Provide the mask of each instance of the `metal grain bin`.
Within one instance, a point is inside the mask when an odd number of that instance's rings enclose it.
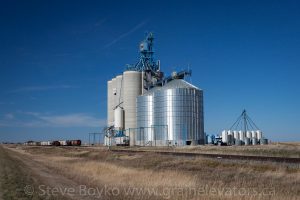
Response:
[[[157,143],[163,145],[189,145],[204,144],[204,135],[203,112],[203,91],[200,89],[181,79],[176,79],[169,82],[162,87],[156,87],[137,98],[137,128],[142,129],[144,134],[142,134],[140,140],[157,140]]]

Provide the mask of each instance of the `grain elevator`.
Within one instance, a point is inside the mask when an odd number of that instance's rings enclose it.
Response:
[[[203,91],[199,88],[186,81],[185,77],[191,75],[191,71],[187,70],[178,72],[174,72],[169,76],[165,76],[160,67],[160,61],[155,61],[153,55],[153,42],[154,38],[152,33],[149,33],[145,39],[140,44],[140,59],[135,65],[128,65],[126,70],[121,74],[112,79],[107,82],[107,124],[105,142],[106,145],[154,146],[180,146],[204,144],[204,127],[203,104]]]

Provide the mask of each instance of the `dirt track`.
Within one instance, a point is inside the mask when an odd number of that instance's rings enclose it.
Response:
[[[59,175],[54,171],[50,168],[46,166],[41,162],[39,162],[39,158],[38,156],[26,153],[24,151],[15,149],[4,148],[0,146],[1,154],[6,156],[1,156],[0,169],[2,174],[6,174],[10,179],[2,179],[1,182],[2,182],[1,186],[4,193],[2,196],[3,199],[49,199],[91,199],[79,193],[78,183],[66,177]],[[15,174],[12,170],[8,171],[8,168],[18,170],[19,174]]]

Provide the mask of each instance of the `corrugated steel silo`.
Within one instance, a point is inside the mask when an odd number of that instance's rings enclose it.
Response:
[[[143,130],[144,131],[138,131],[135,136],[136,145],[143,145],[144,143],[151,142],[154,140],[153,133],[153,129],[155,129],[155,127],[153,127],[153,100],[153,96],[151,95],[148,95],[144,96],[139,96],[137,99],[137,125],[139,128]]]
[[[203,91],[200,89],[181,79],[176,79],[169,82],[162,87],[156,87],[145,93],[144,95],[137,98],[138,127],[153,127],[155,140],[162,145],[189,145],[204,144],[204,134],[203,111]],[[146,96],[153,96],[151,97],[144,97]],[[150,117],[152,120],[152,125],[151,123]],[[165,143],[169,141],[169,144]]]

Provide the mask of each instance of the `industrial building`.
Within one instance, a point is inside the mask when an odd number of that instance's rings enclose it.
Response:
[[[148,33],[147,38],[140,43],[140,60],[134,65],[128,65],[127,69],[121,74],[112,79],[107,82],[107,124],[105,142],[106,145],[154,146],[165,146],[174,145],[179,146],[204,144],[204,127],[203,104],[203,91],[185,80],[185,77],[191,75],[191,71],[174,72],[169,76],[165,76],[160,67],[160,61],[155,61],[153,55],[153,42],[154,38],[152,33]]]

